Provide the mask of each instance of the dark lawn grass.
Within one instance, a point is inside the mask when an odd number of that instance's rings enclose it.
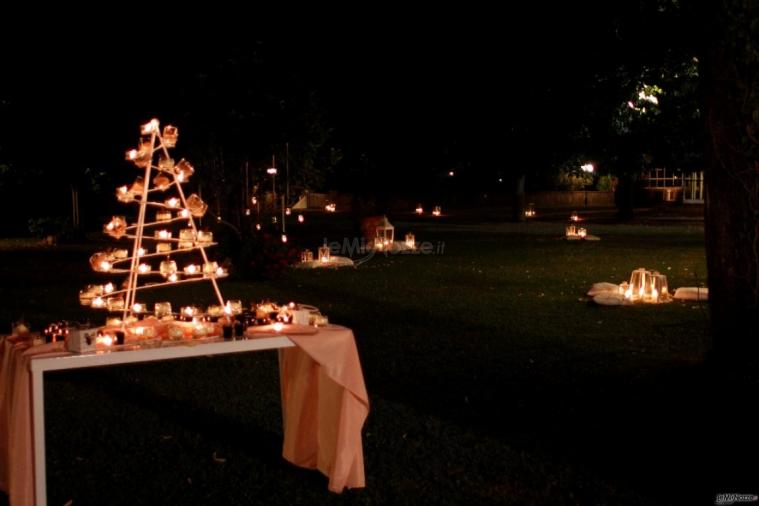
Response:
[[[756,385],[722,381],[703,365],[709,346],[706,306],[695,303],[610,308],[591,305],[583,295],[594,281],[625,281],[632,269],[643,266],[667,273],[671,287],[705,284],[703,232],[699,226],[593,226],[601,242],[569,243],[558,239],[564,225],[395,221],[398,235],[412,229],[419,240],[445,243],[442,255],[377,257],[357,268],[334,271],[291,271],[286,277],[267,283],[225,282],[222,287],[227,298],[296,300],[317,305],[335,322],[354,328],[372,407],[364,433],[367,489],[330,494],[320,473],[297,469],[280,459],[281,427],[276,352],[269,352],[54,374],[46,378],[49,504],[160,504],[349,503],[372,504],[674,504],[713,501],[712,493],[732,484],[745,486],[757,470],[717,457],[722,446],[730,444],[729,457],[750,449],[748,423],[737,419],[726,425],[715,409],[717,402],[744,402]],[[0,318],[7,322],[24,315],[38,327],[49,320],[84,315],[75,297],[81,285],[96,281],[86,261],[94,246],[25,251],[0,251],[0,273],[3,289]],[[149,300],[204,301],[212,298],[208,287],[193,286],[171,294],[159,292]],[[332,216],[331,241],[351,230],[345,218]],[[311,217],[312,230],[319,229],[319,217]]]

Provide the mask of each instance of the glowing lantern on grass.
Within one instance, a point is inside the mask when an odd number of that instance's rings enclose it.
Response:
[[[407,233],[405,236],[405,241],[406,247],[410,248],[411,249],[415,249],[416,246],[415,241],[415,235],[412,233]]]
[[[527,218],[534,218],[536,215],[535,204],[533,203],[529,203],[526,208],[524,212],[524,216]]]
[[[576,227],[574,224],[570,224],[565,227],[565,233],[566,237],[571,238],[573,238],[577,236],[577,232]]]
[[[421,204],[418,204],[416,207],[415,212],[416,214],[421,215],[423,214],[424,210]]]
[[[318,249],[318,258],[320,262],[329,262],[330,260],[330,250],[329,246],[325,242],[323,246]]]
[[[631,275],[628,287],[625,293],[625,297],[632,302],[643,302],[643,301],[652,299],[653,280],[652,273],[644,268],[640,268],[633,271]]]
[[[437,217],[441,216],[442,212],[441,211],[441,207],[439,206],[435,206],[433,209],[432,214]]]
[[[312,262],[313,260],[313,253],[310,249],[306,249],[301,252],[300,258],[301,262]]]
[[[375,229],[375,248],[380,249],[388,249],[393,245],[394,239],[394,226],[389,221],[386,216],[383,216],[381,221],[377,225]]]
[[[577,237],[578,235],[581,239],[585,239],[587,235],[587,230],[584,228],[578,228],[577,231]]]

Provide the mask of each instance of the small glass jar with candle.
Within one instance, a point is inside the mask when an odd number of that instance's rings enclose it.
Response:
[[[187,228],[185,229],[181,229],[179,233],[179,240],[178,247],[181,249],[185,249],[192,248],[195,243],[195,231],[191,228]]]
[[[172,243],[166,242],[159,242],[157,243],[156,244],[156,253],[170,253],[172,250]]]
[[[179,315],[180,320],[183,321],[192,322],[196,318],[200,317],[200,311],[198,307],[194,306],[186,306],[181,308]]]
[[[207,246],[213,242],[213,232],[207,231],[199,230],[197,236],[197,241],[199,245]]]
[[[172,313],[172,308],[170,302],[156,302],[154,305],[154,313],[157,318],[162,319],[166,317],[171,317]]]
[[[125,302],[123,297],[119,296],[110,297],[106,298],[106,309],[109,311],[123,311],[125,306]]]
[[[174,168],[174,160],[169,157],[161,156],[158,162],[158,169],[165,172],[172,172]]]
[[[191,194],[187,199],[187,209],[189,210],[193,217],[203,217],[207,210],[208,206],[197,194]]]
[[[171,221],[173,217],[171,211],[167,210],[159,210],[156,214],[156,221]]]
[[[203,272],[204,276],[209,277],[216,276],[219,268],[218,263],[214,261],[204,263],[203,268]]]
[[[305,263],[308,262],[312,262],[313,260],[313,253],[310,249],[306,249],[301,252],[300,258],[301,262]]]
[[[175,261],[167,258],[167,259],[161,262],[159,269],[160,273],[163,277],[167,277],[177,272],[177,265]]]
[[[407,248],[411,249],[415,249],[416,245],[415,240],[415,235],[412,233],[407,233],[405,236],[405,244]]]
[[[170,125],[165,125],[163,129],[162,139],[163,143],[166,148],[175,148],[178,138],[178,128],[174,126]]]

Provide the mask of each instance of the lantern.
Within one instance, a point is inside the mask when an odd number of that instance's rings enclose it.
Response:
[[[375,229],[375,238],[380,240],[383,246],[386,248],[392,245],[394,241],[394,227],[389,221],[386,216],[383,216],[381,221],[377,225]]]
[[[570,216],[570,221],[573,222],[579,222],[580,220],[578,213],[575,211],[574,210]]]
[[[441,216],[442,212],[441,211],[441,206],[436,206],[433,208],[432,215],[437,217]]]
[[[565,227],[565,234],[567,238],[576,238],[577,236],[577,232],[576,227],[574,224],[570,224]]]
[[[416,246],[415,241],[415,235],[412,233],[407,233],[405,236],[405,246],[411,249],[415,249]]]
[[[172,232],[164,229],[160,230],[158,230],[154,232],[154,237],[157,239],[170,239],[172,236]]]
[[[325,262],[325,263],[330,261],[330,250],[329,246],[325,242],[323,246],[321,246],[318,250],[318,258],[319,262]]]
[[[312,262],[313,260],[313,253],[310,249],[306,249],[301,252],[300,259],[302,263],[308,262]]]
[[[336,205],[333,203],[329,203],[325,205],[325,210],[328,212],[332,213],[336,212]]]
[[[171,197],[171,198],[165,200],[165,206],[169,208],[176,208],[180,205],[180,201],[179,199],[175,197]]]
[[[288,216],[292,215],[291,214],[291,208],[289,207],[288,206],[285,210],[285,214]]]
[[[526,208],[524,212],[524,216],[527,218],[534,218],[536,215],[535,204],[533,203],[529,203]]]
[[[420,204],[419,203],[416,207],[415,212],[416,214],[421,215],[422,215],[424,211],[422,205]]]
[[[587,230],[584,228],[578,228],[577,231],[577,236],[582,239],[585,239],[587,235]]]
[[[304,223],[305,219],[303,214],[298,214],[298,216],[297,218],[299,223]]]
[[[195,275],[200,273],[200,268],[196,265],[194,264],[190,264],[184,267],[184,273],[188,275]]]

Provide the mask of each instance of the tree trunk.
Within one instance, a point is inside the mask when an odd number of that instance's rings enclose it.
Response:
[[[525,190],[526,174],[518,175],[515,182],[515,189],[513,209],[513,217],[514,221],[525,221]]]
[[[634,191],[635,187],[633,177],[630,173],[624,172],[619,176],[617,185],[615,189],[615,204],[617,208],[617,218],[622,221],[626,221],[631,220],[634,216]]]
[[[759,165],[756,142],[750,131],[757,126],[752,116],[759,109],[759,59],[749,46],[751,40],[748,22],[754,19],[749,2],[726,2],[728,8],[722,14],[721,33],[715,33],[707,55],[703,74],[706,96],[707,125],[709,136],[705,177],[706,191],[705,221],[710,313],[715,356],[732,359],[755,359],[759,350]]]

